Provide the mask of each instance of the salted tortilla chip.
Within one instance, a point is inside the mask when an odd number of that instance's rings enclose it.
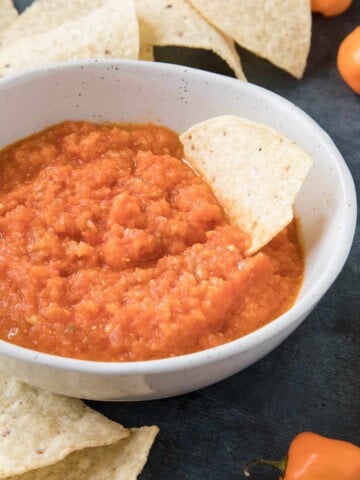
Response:
[[[14,379],[0,374],[0,479],[24,473],[31,470],[51,465],[62,460],[72,452],[89,447],[102,446],[111,444],[129,436],[129,431],[120,425],[109,420],[97,412],[92,410],[79,400],[63,397],[39,390]]]
[[[49,31],[68,22],[71,22],[87,16],[90,12],[102,7],[108,3],[108,0],[35,0],[11,25],[4,34],[1,40],[1,45],[4,46],[18,40]]]
[[[312,164],[311,157],[293,142],[266,125],[255,123],[239,117],[227,115],[214,118],[193,126],[180,136],[184,149],[185,158],[213,189],[215,195],[232,222],[240,227],[251,239],[251,245],[246,252],[250,255],[254,253],[267,243],[292,221],[293,215],[292,205]]]
[[[136,9],[139,21],[141,42],[150,44],[156,46],[180,46],[207,49],[213,51],[228,63],[239,79],[245,79],[240,60],[235,48],[233,41],[221,34],[218,30],[213,27],[185,0],[135,0]]]
[[[71,15],[68,16],[66,22],[48,30],[11,41],[6,33],[6,46],[0,50],[0,76],[16,72],[27,68],[46,64],[54,62],[97,57],[126,58],[137,59],[139,52],[139,38],[138,25],[133,0],[107,0],[100,8],[86,9],[81,17],[77,16],[79,12],[75,7],[75,19],[71,21]],[[28,18],[32,21],[34,15],[29,8]],[[51,1],[51,5],[58,8],[58,2]],[[64,5],[70,3],[64,1]],[[50,25],[53,20],[49,20]]]
[[[239,44],[257,55],[264,58],[298,78],[302,77],[305,68],[311,40],[311,12],[309,0],[226,0],[190,0],[193,5],[215,26],[232,38]]]
[[[154,48],[152,45],[145,43],[141,43],[140,46],[139,58],[140,60],[149,61],[153,61],[155,60],[154,55]]]
[[[12,1],[10,0],[0,0],[0,37],[4,31],[8,28],[17,17],[18,13],[14,6]]]
[[[86,449],[74,453],[70,455],[62,461],[54,465],[38,470],[29,472],[23,475],[13,477],[12,480],[136,480],[146,463],[150,449],[158,432],[158,427],[143,427],[138,429],[131,429],[131,434],[127,439],[119,441],[110,446]]]

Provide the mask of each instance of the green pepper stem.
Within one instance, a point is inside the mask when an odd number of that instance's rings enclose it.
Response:
[[[261,459],[258,459],[250,461],[245,467],[243,471],[244,475],[247,477],[251,476],[250,475],[250,468],[255,465],[265,465],[280,470],[282,476],[285,472],[287,464],[287,458],[284,458],[284,459],[277,461]]]

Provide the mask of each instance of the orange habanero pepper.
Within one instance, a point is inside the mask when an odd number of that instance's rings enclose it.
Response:
[[[337,63],[338,69],[345,82],[358,94],[360,94],[360,26],[347,35],[340,45],[337,57]]]
[[[250,462],[244,471],[245,476],[250,476],[249,467],[256,464],[266,465],[277,468],[281,471],[281,480],[360,480],[360,448],[353,444],[343,441],[327,438],[314,433],[304,432],[296,436],[292,442],[289,449],[287,458],[279,462],[263,460],[257,460]]]
[[[326,16],[335,16],[340,14],[347,10],[351,4],[353,0],[311,0],[311,8],[313,12],[320,13]]]

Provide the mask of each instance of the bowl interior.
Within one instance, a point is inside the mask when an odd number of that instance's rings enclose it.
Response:
[[[331,141],[318,125],[299,109],[282,98],[263,89],[247,83],[187,68],[143,62],[115,61],[107,60],[78,62],[36,70],[25,75],[0,81],[0,148],[50,125],[65,120],[86,120],[98,122],[156,122],[167,126],[180,133],[193,124],[211,117],[224,114],[235,114],[270,125],[294,140],[314,158],[314,164],[297,199],[295,207],[301,221],[307,260],[305,279],[299,298],[300,300],[318,280],[320,273],[329,272],[324,281],[328,286],[341,268],[350,247],[355,221],[354,190],[351,177],[341,156]]]

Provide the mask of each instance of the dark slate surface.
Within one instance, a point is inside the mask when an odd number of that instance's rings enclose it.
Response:
[[[350,257],[344,269],[333,286],[312,314],[298,330],[274,352],[248,369],[214,386],[178,398],[141,403],[104,403],[90,402],[92,406],[113,419],[131,426],[156,423],[162,429],[141,480],[223,480],[239,480],[244,462],[261,454],[270,457],[281,456],[296,433],[307,429],[360,444],[360,277],[359,273],[360,239],[359,227]],[[245,71],[250,81],[273,90],[294,102],[312,116],[332,137],[347,161],[358,186],[360,177],[360,98],[352,93],[341,80],[335,66],[337,48],[342,38],[360,23],[360,1],[355,0],[352,7],[342,16],[330,19],[314,16],[312,48],[304,80],[299,82],[264,61],[241,49],[241,54]],[[210,53],[179,48],[156,49],[157,60],[181,63],[228,75],[232,75],[226,64]],[[278,478],[274,473],[259,470],[258,480],[268,480]],[[17,0],[16,4],[21,9],[32,2]]]

